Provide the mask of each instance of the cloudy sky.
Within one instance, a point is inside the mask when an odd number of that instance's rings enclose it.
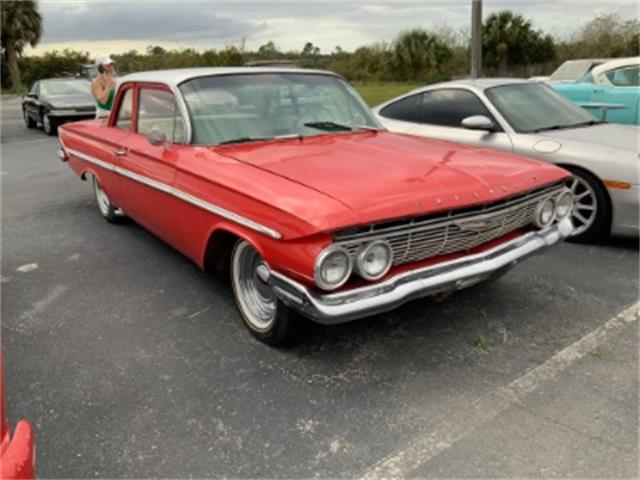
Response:
[[[454,29],[467,28],[470,21],[470,0],[429,1],[413,2],[401,0],[371,1],[326,0],[322,1],[216,1],[112,0],[106,1],[40,0],[40,8],[44,24],[44,35],[37,49],[27,49],[26,54],[37,54],[49,50],[68,48],[89,52],[93,55],[104,53],[119,53],[132,49],[143,51],[151,44],[172,48],[221,48],[227,45],[240,45],[244,39],[246,48],[250,51],[271,40],[282,50],[300,50],[308,40],[328,53],[337,46],[350,51],[362,45],[382,41],[391,42],[399,31],[414,27],[437,28],[445,25]],[[535,26],[558,36],[565,36],[599,13],[617,13],[626,18],[638,18],[638,0],[591,1],[587,0],[524,1],[516,0],[484,0],[483,15],[507,8],[522,14],[533,21]]]

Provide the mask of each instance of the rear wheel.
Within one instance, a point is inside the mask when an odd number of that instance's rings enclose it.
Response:
[[[42,117],[43,131],[48,135],[55,135],[57,132],[57,122],[51,118],[48,114],[44,113]]]
[[[93,182],[94,192],[97,204],[101,215],[108,221],[112,223],[116,222],[120,216],[118,213],[118,208],[112,204],[108,196],[104,190],[103,190],[95,176],[94,175]]]
[[[573,173],[574,177],[567,181],[567,186],[572,192],[574,196],[574,203],[571,217],[575,229],[570,239],[577,242],[587,242],[601,239],[608,234],[611,215],[611,211],[607,194],[605,188],[597,178],[588,172],[577,168],[565,167]]]
[[[231,256],[230,277],[236,303],[245,325],[254,336],[263,342],[272,345],[285,345],[293,340],[303,319],[294,311],[278,300],[276,296],[268,282],[268,269],[264,261],[257,251],[247,242],[243,240],[239,240],[234,247]]]
[[[23,116],[24,122],[26,127],[30,129],[36,128],[37,124],[37,123],[28,113],[27,108],[23,109]]]

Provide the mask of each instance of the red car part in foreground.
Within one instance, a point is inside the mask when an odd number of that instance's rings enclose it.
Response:
[[[59,157],[84,179],[92,178],[100,213],[111,222],[126,214],[204,268],[228,266],[236,303],[246,326],[260,340],[273,344],[284,343],[298,324],[298,313],[321,323],[339,323],[386,311],[414,298],[451,292],[497,276],[526,257],[566,238],[574,230],[568,216],[574,199],[564,185],[570,173],[552,165],[512,155],[439,141],[385,132],[354,89],[335,74],[319,71],[258,68],[208,68],[148,72],[122,77],[109,120],[74,123],[61,127]]]
[[[35,475],[35,452],[34,435],[30,424],[25,420],[20,420],[17,424],[12,437],[11,436],[6,415],[4,384],[4,372],[2,362],[2,355],[0,352],[0,431],[1,435],[0,452],[0,479],[32,479]]]

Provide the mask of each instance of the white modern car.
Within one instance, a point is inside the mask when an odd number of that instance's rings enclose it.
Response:
[[[574,173],[574,178],[569,185],[575,196],[573,219],[575,227],[574,240],[591,241],[611,233],[621,235],[638,235],[640,192],[638,145],[640,129],[636,126],[611,124],[596,119],[585,110],[554,91],[544,83],[515,79],[479,79],[447,82],[417,89],[374,108],[374,112],[383,125],[391,131],[504,150],[559,165]]]

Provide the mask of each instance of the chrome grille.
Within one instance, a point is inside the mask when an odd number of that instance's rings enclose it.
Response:
[[[451,211],[429,217],[422,217],[401,221],[388,222],[337,233],[334,238],[335,243],[344,246],[354,259],[361,244],[377,239],[386,239],[391,246],[394,255],[393,265],[400,265],[450,253],[465,251],[531,224],[536,207],[541,199],[558,193],[564,188],[560,183],[552,186],[537,190],[524,195],[462,211]]]

